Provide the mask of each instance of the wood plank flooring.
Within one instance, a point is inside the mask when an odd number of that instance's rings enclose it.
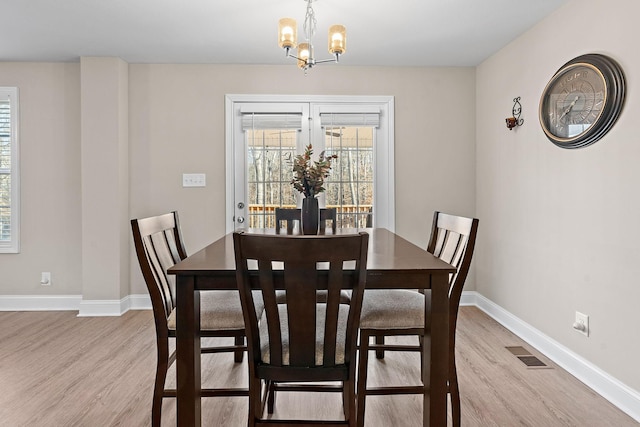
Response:
[[[117,426],[134,427],[150,425],[151,392],[155,367],[155,337],[151,311],[131,311],[118,318],[77,318],[75,312],[0,312],[0,422],[0,426],[15,427]],[[462,307],[459,317],[457,357],[462,401],[462,422],[464,427],[485,426],[636,426],[640,425],[576,379],[549,361],[475,307]],[[381,396],[368,398],[366,420],[367,427],[407,427],[420,425],[422,406],[417,396]],[[311,415],[319,419],[339,418],[341,413],[339,395],[325,394],[279,393],[275,416]],[[371,385],[416,381],[419,375],[418,354],[388,353],[383,361],[371,360],[369,375]],[[240,398],[203,398],[203,426],[246,426],[247,400]],[[246,363],[234,364],[230,355],[205,355],[203,359],[203,383],[213,385],[246,385]],[[549,365],[550,369],[530,369],[504,347],[521,345]],[[163,410],[163,426],[175,426],[175,400],[165,399]],[[175,383],[175,375],[170,371],[169,381]]]

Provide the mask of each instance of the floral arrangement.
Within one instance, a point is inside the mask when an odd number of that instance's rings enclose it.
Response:
[[[335,154],[326,157],[324,151],[320,152],[319,160],[315,162],[310,161],[313,153],[312,143],[305,147],[304,154],[295,156],[293,163],[293,178],[291,182],[294,188],[306,197],[313,197],[326,190],[323,186],[325,178],[327,178],[331,169],[331,162],[339,156]]]

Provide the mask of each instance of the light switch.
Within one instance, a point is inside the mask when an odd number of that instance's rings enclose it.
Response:
[[[193,173],[191,174],[183,174],[183,187],[206,187],[206,174],[202,173]]]

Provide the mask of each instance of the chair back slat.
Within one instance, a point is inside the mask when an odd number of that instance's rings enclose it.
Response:
[[[355,355],[356,338],[366,274],[366,261],[368,238],[366,233],[335,236],[286,236],[234,233],[238,285],[243,306],[250,358],[256,363],[266,363],[272,366],[285,367],[310,368],[347,364]],[[254,296],[252,289],[261,290],[267,327],[260,329],[259,320],[254,307]],[[350,304],[340,304],[340,292],[344,289],[353,289]],[[317,290],[329,290],[326,302],[317,302]],[[285,303],[277,304],[276,290],[285,290]],[[256,259],[259,273],[250,268]]]
[[[270,341],[270,356],[275,364],[282,364],[283,354],[281,342],[282,342],[282,334],[280,318],[280,313],[277,309],[266,312],[267,318],[268,336],[273,338]],[[275,291],[276,287],[273,280],[273,268],[271,260],[261,259],[257,259],[261,285],[263,288],[263,301],[271,307],[277,307],[275,297],[276,293]],[[254,314],[255,312],[255,304],[252,304]]]
[[[157,234],[151,235],[143,238],[144,250],[155,280],[155,286],[157,286],[161,294],[166,316],[167,318],[175,305],[174,292],[175,289],[171,282],[172,279],[166,273],[167,268],[171,267],[174,263],[168,262],[171,258],[164,232]]]
[[[336,335],[338,330],[340,298],[340,293],[344,286],[342,273],[343,267],[342,263],[333,262],[329,267],[328,293],[327,298],[326,325],[325,323],[324,342],[323,346],[324,350],[323,359],[325,364],[332,365],[336,362],[335,356],[337,339]]]

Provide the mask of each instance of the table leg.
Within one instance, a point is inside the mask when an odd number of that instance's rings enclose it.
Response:
[[[195,278],[191,276],[177,276],[177,294],[176,304],[177,308],[176,331],[176,364],[177,386],[177,425],[197,427],[201,426],[201,367],[200,362],[201,358],[200,351],[200,300],[199,291],[195,290]]]
[[[430,393],[424,396],[423,409],[423,426],[439,427],[447,425],[447,392],[448,362],[449,299],[448,295],[449,285],[449,275],[435,274],[431,276],[431,297],[430,324],[425,326],[431,330],[423,342],[423,380],[430,385]],[[427,321],[427,313],[425,313],[425,321]]]

